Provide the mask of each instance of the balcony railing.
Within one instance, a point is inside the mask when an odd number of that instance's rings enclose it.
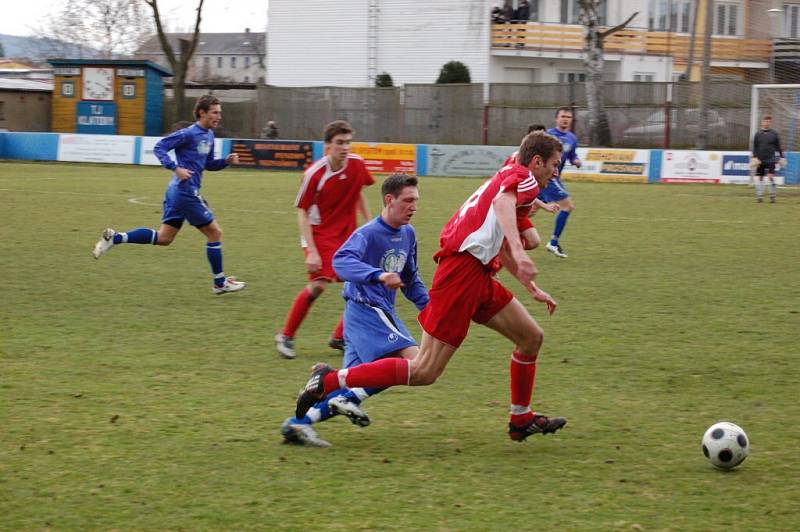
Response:
[[[584,30],[582,26],[535,22],[514,24],[492,24],[492,49],[514,48],[550,52],[582,52],[584,48]],[[641,28],[627,28],[610,36],[605,42],[604,51],[611,53],[672,56],[677,63],[686,63],[689,53],[690,35],[667,32],[651,31]],[[712,41],[712,61],[769,62],[772,52],[772,41],[765,39],[753,39],[713,36]],[[698,60],[702,56],[703,38],[701,34],[695,38],[695,56]]]

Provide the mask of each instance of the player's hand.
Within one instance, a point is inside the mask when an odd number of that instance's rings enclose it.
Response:
[[[528,285],[535,277],[538,273],[536,266],[522,247],[512,249],[511,253],[516,266],[516,271],[511,273],[524,285]]]
[[[322,266],[321,258],[318,252],[309,250],[306,255],[305,262],[308,272],[313,274],[321,270]]]
[[[759,166],[761,163],[760,159],[756,157],[752,157],[751,166],[754,167]]]
[[[548,312],[551,316],[557,308],[557,302],[553,299],[551,295],[537,287],[534,283],[529,283],[526,287],[533,298],[537,301],[546,304]]]
[[[394,289],[402,288],[404,285],[401,278],[397,273],[393,272],[383,272],[379,277],[380,282],[384,284],[387,288]]]
[[[546,203],[541,207],[548,212],[552,213],[556,213],[560,210],[560,206],[559,204],[555,202],[550,202],[552,203]]]
[[[188,179],[192,176],[194,172],[191,170],[181,167],[177,167],[174,172],[177,177],[182,181],[184,181]]]
[[[786,158],[781,158],[778,163],[781,168],[785,168],[787,166],[787,162]]]
[[[230,153],[226,158],[226,163],[231,164],[239,164],[239,157],[238,153]]]

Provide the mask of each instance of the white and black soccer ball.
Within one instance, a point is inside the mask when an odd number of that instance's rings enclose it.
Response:
[[[704,455],[714,466],[724,469],[731,469],[743,462],[748,455],[750,447],[750,442],[744,430],[736,424],[724,421],[716,423],[707,429],[702,440],[702,450]]]

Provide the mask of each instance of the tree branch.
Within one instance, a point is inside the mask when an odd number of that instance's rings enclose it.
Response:
[[[602,32],[599,32],[599,36],[601,40],[602,40],[611,35],[625,28],[639,13],[638,11],[632,14],[629,18],[620,24],[617,25]]]

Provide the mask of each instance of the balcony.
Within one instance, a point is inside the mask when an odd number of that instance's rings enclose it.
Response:
[[[536,22],[529,22],[517,24],[492,24],[491,45],[493,51],[512,49],[536,52],[538,56],[559,57],[582,53],[584,45],[583,27],[579,25],[570,25]],[[606,40],[604,50],[608,54],[671,56],[676,64],[686,63],[689,53],[690,35],[653,31],[642,28],[627,28],[614,34]],[[712,65],[754,68],[767,68],[772,54],[772,41],[765,39],[753,39],[713,36],[712,41]],[[702,56],[703,38],[701,34],[695,38],[695,61],[699,61]]]

